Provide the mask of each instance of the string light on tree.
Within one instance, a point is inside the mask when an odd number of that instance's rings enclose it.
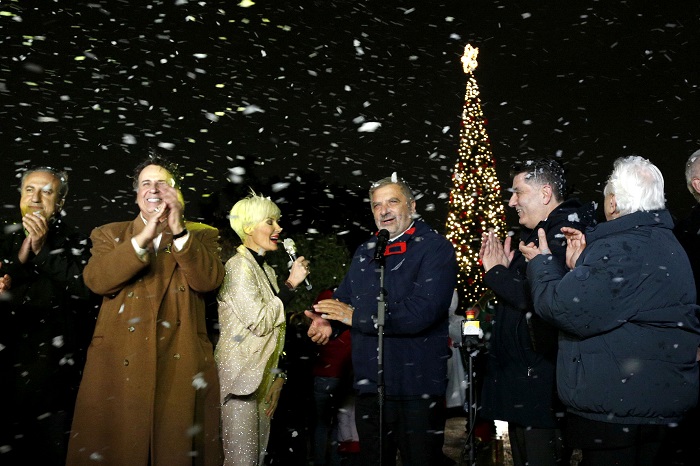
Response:
[[[460,297],[460,309],[465,310],[473,306],[488,291],[483,284],[482,269],[479,263],[479,255],[482,233],[492,228],[501,236],[505,230],[505,215],[501,188],[497,178],[491,144],[485,128],[486,122],[481,107],[478,84],[473,74],[478,65],[477,58],[479,49],[467,44],[461,59],[464,71],[468,78],[462,115],[458,156],[452,175],[453,186],[451,191],[446,236],[454,245],[459,266],[458,284]]]

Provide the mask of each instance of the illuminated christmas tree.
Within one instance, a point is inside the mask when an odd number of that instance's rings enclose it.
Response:
[[[481,108],[478,85],[473,73],[478,65],[476,59],[479,50],[467,44],[461,60],[468,79],[462,117],[462,124],[460,132],[459,158],[455,166],[452,178],[453,186],[450,196],[450,206],[447,223],[447,237],[454,245],[459,266],[458,284],[460,299],[460,309],[464,311],[474,306],[487,292],[482,276],[483,270],[479,263],[479,253],[482,233],[492,227],[501,237],[506,229],[503,199],[495,168],[495,162],[485,127],[486,122]]]

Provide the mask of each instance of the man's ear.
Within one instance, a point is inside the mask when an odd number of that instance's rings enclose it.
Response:
[[[609,196],[609,201],[611,209],[611,211],[610,209],[611,214],[616,214],[614,213],[618,212],[616,198],[617,197],[613,194]]]
[[[696,177],[695,177],[691,180],[691,184],[696,193],[700,193],[700,178]]]
[[[552,187],[549,185],[543,185],[541,188],[542,197],[543,201],[543,205],[548,205],[552,200],[553,193],[552,192]]]

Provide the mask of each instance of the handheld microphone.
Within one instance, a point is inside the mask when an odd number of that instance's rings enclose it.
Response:
[[[389,238],[389,233],[387,229],[383,229],[378,232],[377,238],[377,242],[374,255],[374,260],[380,260],[384,259],[385,251]]]
[[[292,261],[294,261],[297,259],[295,243],[291,238],[284,238],[283,243],[285,249]],[[304,281],[307,290],[311,290],[312,286],[306,277]]]

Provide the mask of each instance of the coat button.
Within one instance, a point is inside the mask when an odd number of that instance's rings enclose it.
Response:
[[[125,365],[123,366],[128,366],[129,364],[129,360],[127,359],[125,359],[123,363]]]
[[[179,291],[184,292],[186,290],[185,286],[180,285],[182,286],[179,287]]]
[[[126,295],[130,298],[133,297],[134,294],[133,291],[131,291]]]
[[[179,353],[174,354],[174,359],[178,359],[178,361],[181,357]]]
[[[129,326],[131,327],[128,327],[129,332],[133,332],[135,331],[135,327],[133,326]]]

